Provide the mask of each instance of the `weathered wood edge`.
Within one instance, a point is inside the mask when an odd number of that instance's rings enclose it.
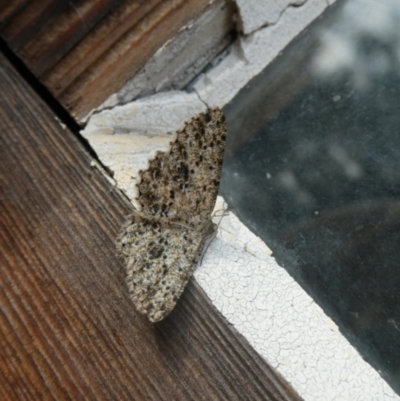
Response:
[[[49,110],[1,56],[0,60],[3,88],[0,96],[1,158],[0,181],[2,189],[0,200],[0,286],[0,358],[1,362],[0,395],[3,400],[70,399],[120,400],[145,399],[299,400],[293,391],[221,317],[194,281],[190,282],[179,305],[165,321],[153,326],[133,309],[126,289],[122,264],[115,254],[114,239],[129,209],[125,201],[97,169],[90,166],[90,159],[76,139],[59,125]]]

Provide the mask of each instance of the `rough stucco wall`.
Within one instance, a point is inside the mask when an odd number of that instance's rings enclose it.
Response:
[[[339,332],[335,325],[287,273],[284,269],[277,265],[267,246],[242,225],[232,213],[228,213],[220,222],[218,235],[208,248],[201,265],[195,273],[195,277],[219,310],[269,363],[277,369],[306,401],[323,400],[395,400],[400,399],[369,365],[358,354]],[[326,0],[309,0],[300,7],[287,7],[287,1],[278,21],[239,38],[221,62],[201,76],[194,85],[195,91],[190,93],[179,91],[158,94],[93,115],[83,133],[106,166],[114,172],[115,184],[127,193],[132,202],[135,194],[135,185],[138,169],[146,167],[147,161],[155,151],[167,149],[172,133],[188,118],[205,109],[204,101],[210,106],[226,104],[254,76],[264,69],[295,36],[324,11],[328,4]],[[221,210],[221,200],[215,210]],[[242,10],[245,5],[253,2],[242,2]]]

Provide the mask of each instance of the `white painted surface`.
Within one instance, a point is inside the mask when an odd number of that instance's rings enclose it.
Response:
[[[363,360],[357,352],[340,333],[335,324],[322,310],[302,289],[282,267],[278,266],[267,246],[238,220],[231,212],[224,217],[214,219],[216,223],[220,221],[218,234],[205,255],[202,263],[195,272],[195,277],[214,304],[226,318],[247,339],[257,352],[261,355],[288,380],[305,401],[326,401],[330,400],[351,401],[383,401],[400,399],[372,367]],[[221,199],[215,210],[222,210]]]
[[[139,170],[147,167],[148,161],[158,150],[166,151],[174,133],[183,123],[194,115],[206,109],[205,103],[201,102],[196,94],[177,91],[157,94],[122,106],[116,107],[110,110],[106,110],[92,116],[82,133],[94,149],[102,162],[111,172],[120,189],[124,191],[134,204],[136,194],[136,182]]]
[[[294,5],[298,6],[306,2],[308,0],[236,0],[239,11],[241,22],[241,28],[244,34],[248,34],[264,26],[265,26],[277,23],[280,17],[290,5]]]
[[[278,23],[259,30],[250,35],[238,38],[229,55],[214,68],[201,76],[194,87],[204,101],[210,105],[225,105],[254,77],[260,73],[304,28],[321,14],[327,7],[327,2],[323,0],[308,0],[302,7],[294,8],[288,8],[280,18]]]
[[[234,3],[230,0],[218,0],[213,3],[200,17],[181,30],[178,36],[165,43],[147,62],[145,66],[116,93],[109,98],[105,103],[99,106],[98,110],[114,107],[119,104],[125,104],[138,97],[147,96],[154,93],[183,87],[189,83],[222,49],[228,45],[231,39],[228,33],[234,29],[234,22],[232,18]]]
[[[258,30],[249,35],[239,36],[236,42],[230,47],[229,54],[220,63],[205,74],[201,75],[194,87],[204,101],[211,106],[221,106],[229,102],[248,81],[259,73],[274,59],[278,56],[281,50],[328,7],[328,0],[308,0],[301,8],[288,7],[284,13],[280,15],[278,23]],[[167,76],[171,74],[178,77],[184,71],[179,71],[175,64],[174,58],[170,58],[172,52],[176,53],[183,52],[190,53],[193,45],[185,35],[181,35],[177,41],[171,41],[158,51],[149,61],[140,73],[129,81],[119,92],[111,96],[99,109],[111,108],[121,102],[122,104],[143,92],[147,84],[150,88],[150,92],[162,89],[164,85],[168,86],[176,77],[170,80]],[[251,4],[242,0],[240,11],[247,13],[252,12]],[[279,10],[284,11],[282,4],[291,3],[301,3],[306,0],[276,0],[280,5]],[[218,21],[222,21],[228,16],[221,11]],[[197,25],[188,30],[188,34],[199,28]],[[256,3],[264,0],[251,0]]]
[[[396,400],[400,399],[369,365],[363,360],[338,331],[334,324],[289,275],[286,271],[278,266],[267,247],[230,213],[222,219],[217,237],[211,244],[194,276],[221,312],[265,359],[283,375],[306,401],[322,400],[361,401]],[[158,150],[167,150],[172,133],[187,119],[206,108],[195,92],[168,92],[141,99],[132,103],[93,115],[83,133],[97,153],[103,164],[113,171],[117,185],[133,200],[138,169],[146,168],[148,159]],[[302,7],[288,7],[276,24],[261,29],[245,37],[240,37],[226,58],[200,78],[194,87],[202,99],[210,106],[226,104],[253,77],[263,70],[296,35],[326,8],[327,2],[323,0],[308,0]]]
[[[165,136],[164,132],[173,132],[188,118],[204,110],[204,101],[210,106],[223,106],[231,100],[249,80],[258,74],[274,59],[278,56],[280,51],[311,22],[323,12],[328,4],[323,0],[309,0],[306,4],[299,8],[289,8],[276,25],[264,28],[245,37],[239,37],[237,43],[233,45],[229,54],[217,65],[199,78],[194,85],[195,92],[189,93],[181,91],[161,93],[145,98],[92,115],[82,133],[89,141],[103,162],[113,173],[116,180],[129,197],[134,196],[134,181],[140,168],[144,168],[146,163],[146,155],[167,145],[169,141]],[[197,92],[202,101],[196,96]]]

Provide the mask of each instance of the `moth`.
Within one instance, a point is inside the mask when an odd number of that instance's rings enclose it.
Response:
[[[176,139],[171,142],[169,151],[165,152],[158,151],[146,170],[139,172],[139,180],[137,186],[137,201],[142,209],[131,214],[116,240],[117,249],[125,260],[129,293],[138,311],[148,317],[151,322],[161,321],[172,311],[194,271],[202,252],[205,243],[210,236],[215,235],[217,229],[211,217],[218,192],[226,138],[226,121],[220,108],[211,108],[187,121],[176,133]]]

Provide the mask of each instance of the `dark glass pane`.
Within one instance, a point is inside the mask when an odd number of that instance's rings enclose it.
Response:
[[[313,297],[337,323],[343,333],[359,351],[383,376],[396,391],[400,393],[400,1],[347,0],[338,2],[289,46],[277,60],[247,86],[225,109],[229,128],[228,145],[220,191],[240,218],[270,246],[277,260]]]

